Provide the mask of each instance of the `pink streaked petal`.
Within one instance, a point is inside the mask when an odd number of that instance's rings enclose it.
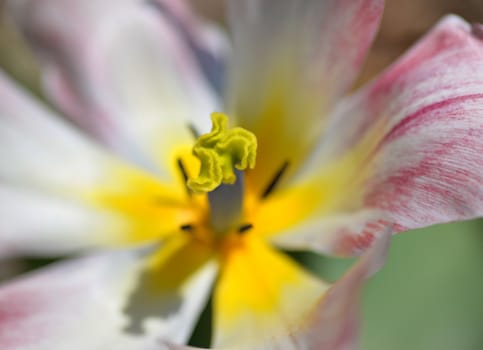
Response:
[[[236,117],[239,124],[255,133],[259,140],[259,159],[263,159],[247,178],[248,184],[260,192],[286,160],[290,163],[289,173],[303,160],[317,140],[325,126],[328,113],[343,93],[347,91],[357,74],[377,29],[382,12],[383,0],[361,0],[325,1],[313,0],[291,1],[254,0],[242,1],[234,0],[229,2],[231,28],[233,33],[233,58],[229,72],[227,91],[227,110]]]
[[[360,295],[366,280],[379,270],[385,263],[390,243],[390,232],[386,230],[361,257],[357,263],[339,280],[331,287],[316,307],[302,324],[292,330],[286,337],[273,338],[261,346],[241,347],[237,344],[236,349],[245,350],[301,350],[359,350],[358,342],[359,334],[359,316]],[[163,342],[171,350],[189,350],[194,348]]]
[[[134,0],[85,2],[78,0],[61,1],[57,0],[17,0],[9,2],[11,13],[36,50],[41,60],[47,91],[60,108],[77,123],[105,144],[136,163],[153,170],[157,167],[161,174],[168,178],[170,164],[166,164],[167,151],[180,143],[189,143],[193,139],[188,127],[191,123],[202,132],[209,128],[209,113],[216,108],[217,100],[200,70],[195,58],[174,27],[163,16],[153,3]]]
[[[361,251],[354,242],[366,241],[363,236],[375,236],[386,226],[392,226],[396,232],[445,222],[475,218],[483,215],[483,40],[468,23],[455,16],[448,16],[398,61],[373,82],[343,102],[335,114],[332,123],[319,148],[302,176],[310,176],[316,185],[317,175],[323,174],[326,165],[362,147],[363,151],[352,170],[350,182],[358,184],[357,190],[346,194],[347,199],[330,215],[339,216],[346,215],[351,225],[341,224],[321,235],[316,228],[322,228],[331,218],[314,219],[312,233],[306,233],[298,240],[295,232],[281,239],[307,246],[309,241],[319,241],[317,235],[326,236],[323,250],[343,254],[353,254]],[[370,213],[366,222],[358,219],[361,213]]]
[[[138,251],[127,252],[112,252],[101,255],[82,258],[71,262],[62,263],[0,287],[0,345],[1,349],[18,350],[30,349],[41,350],[61,349],[78,350],[111,348],[124,350],[157,349],[161,340],[169,340],[175,342],[184,342],[188,337],[201,309],[205,302],[215,271],[212,265],[208,265],[198,271],[175,297],[167,295],[158,295],[158,303],[170,311],[155,316],[149,315],[145,317],[136,313],[132,295],[140,285],[139,281],[146,263],[146,252]],[[132,322],[141,322],[142,330],[135,330],[132,326]],[[144,305],[138,305],[142,311]]]
[[[300,225],[285,232],[283,231],[272,239],[275,245],[288,249],[298,249],[315,251],[324,254],[342,256],[357,256],[366,251],[383,232],[392,226],[386,213],[377,209],[366,208],[353,211],[341,212],[307,220]]]
[[[360,111],[359,117],[362,123],[384,121],[384,132],[369,164],[374,170],[366,183],[365,205],[385,211],[394,224],[397,231],[405,230],[443,222],[468,219],[483,216],[483,40],[473,35],[471,26],[456,16],[449,16],[441,21],[437,26],[397,63],[372,84],[354,97],[348,112]]]

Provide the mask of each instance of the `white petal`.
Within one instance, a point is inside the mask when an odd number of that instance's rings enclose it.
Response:
[[[100,151],[52,112],[42,106],[26,93],[20,90],[0,71],[0,243],[0,256],[24,253],[34,254],[52,252],[63,253],[108,242],[124,229],[122,220],[114,214],[93,207],[80,196],[83,191],[112,182],[109,172],[114,161]]]
[[[167,295],[158,295],[158,303],[165,306],[165,313],[145,316],[135,314],[136,308],[143,310],[143,304],[132,300],[132,296],[140,285],[140,280],[145,260],[145,253],[138,251],[130,252],[113,252],[61,264],[10,283],[0,288],[0,319],[2,323],[0,330],[0,347],[11,350],[43,350],[62,349],[77,350],[118,349],[122,350],[155,349],[159,348],[162,340],[177,342],[185,342],[205,302],[215,273],[214,266],[210,264],[201,269],[178,290],[179,294]],[[139,330],[133,330],[130,326],[134,319],[140,316],[143,328]],[[163,276],[157,276],[162,282]]]
[[[217,106],[216,98],[200,70],[195,59],[175,28],[164,18],[154,4],[147,1],[124,0],[120,1],[108,0],[89,2],[78,0],[63,1],[55,0],[16,0],[10,2],[15,18],[36,49],[43,64],[44,77],[50,94],[65,113],[103,142],[130,159],[169,178],[173,148],[182,144],[190,144],[193,140],[188,126],[192,125],[200,131],[209,130],[209,115]]]
[[[202,71],[213,87],[220,95],[223,89],[225,68],[227,57],[230,50],[228,40],[225,35],[215,24],[206,22],[201,18],[197,16],[186,1],[182,0],[153,0],[154,3],[158,5],[168,21],[176,28],[193,53],[200,66]]]
[[[98,245],[117,244],[130,233],[129,217],[105,203],[96,202],[92,197],[94,193],[108,194],[118,196],[117,202],[136,191],[138,196],[165,196],[161,193],[156,194],[158,186],[157,179],[147,180],[154,185],[148,188],[153,192],[142,193],[143,183],[135,183],[146,175],[137,171],[104,153],[54,113],[35,101],[33,97],[18,88],[0,70],[0,242],[4,244],[0,249],[0,255],[55,253],[67,253],[75,250]],[[129,183],[129,173],[134,174],[134,183]],[[185,190],[180,186],[180,194]]]
[[[248,186],[261,193],[285,161],[289,163],[288,171],[284,173],[284,181],[307,155],[317,140],[325,126],[329,112],[342,94],[346,92],[359,70],[377,29],[382,12],[383,0],[324,1],[314,0],[291,1],[287,0],[231,0],[230,5],[230,22],[233,35],[233,59],[229,68],[229,79],[227,89],[227,111],[236,117],[239,124],[255,133],[259,142],[257,166],[247,177]]]
[[[60,198],[55,196],[29,190],[25,190],[0,184],[0,258],[31,255],[60,255],[75,251],[104,246],[112,245],[118,235],[123,231],[122,220],[113,213],[103,212],[81,203]]]
[[[17,87],[5,74],[0,71],[0,172],[0,177],[4,183],[36,188],[48,189],[54,186],[58,189],[64,189],[75,185],[80,188],[89,186],[103,177],[103,162],[109,158],[97,150],[89,141],[60,119],[60,117],[40,104],[29,94]]]

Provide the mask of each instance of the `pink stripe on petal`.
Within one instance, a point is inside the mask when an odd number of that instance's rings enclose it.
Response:
[[[381,142],[381,148],[385,144],[395,140],[400,137],[403,137],[410,134],[413,130],[435,122],[442,122],[442,117],[439,112],[445,108],[457,104],[461,104],[473,102],[477,102],[483,98],[483,93],[479,94],[473,94],[462,96],[453,97],[443,101],[435,102],[435,103],[424,107],[403,119],[390,130]],[[469,146],[472,145],[464,140],[461,140],[464,145]]]

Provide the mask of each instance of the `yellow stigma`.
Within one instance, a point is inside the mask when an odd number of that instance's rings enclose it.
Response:
[[[222,184],[233,184],[236,180],[234,169],[243,170],[254,167],[256,158],[257,142],[256,136],[252,133],[240,127],[228,128],[228,117],[222,113],[211,113],[212,127],[211,132],[200,136],[195,144],[193,148],[193,155],[197,157],[201,163],[200,172],[197,178],[188,180],[187,184],[189,188],[195,192],[204,193],[212,191]]]

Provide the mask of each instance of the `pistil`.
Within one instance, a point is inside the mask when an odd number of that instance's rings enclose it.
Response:
[[[214,190],[208,193],[208,197],[210,209],[211,226],[216,234],[221,235],[240,224],[242,217],[244,186],[244,176],[243,171],[235,170],[236,180],[234,184],[225,184],[221,185]]]
[[[228,117],[221,113],[211,113],[212,125],[211,132],[200,136],[193,147],[193,153],[200,161],[200,171],[197,178],[188,179],[187,185],[194,193],[207,193],[210,207],[211,225],[216,234],[223,234],[235,226],[240,225],[243,206],[244,184],[244,170],[255,166],[257,143],[255,135],[247,130],[240,127],[228,128]]]

